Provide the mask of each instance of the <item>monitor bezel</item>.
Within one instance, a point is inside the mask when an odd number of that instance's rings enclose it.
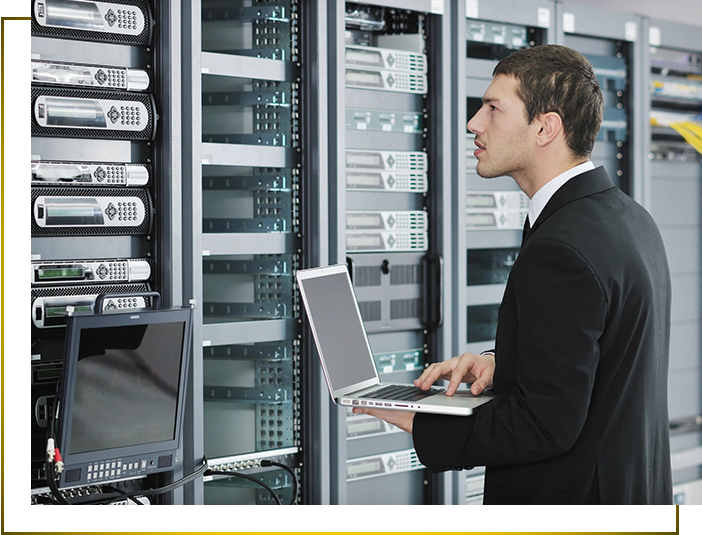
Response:
[[[192,308],[170,308],[168,309],[146,310],[129,313],[77,314],[70,315],[68,320],[62,379],[61,380],[58,435],[63,459],[66,469],[87,463],[114,458],[173,451],[178,450],[181,444],[190,359],[192,330]],[[80,334],[83,329],[159,324],[165,323],[184,323],[184,329],[174,435],[174,439],[71,454],[69,447],[71,432],[77,369],[77,358],[80,342]],[[174,469],[178,463],[174,462],[169,469]]]

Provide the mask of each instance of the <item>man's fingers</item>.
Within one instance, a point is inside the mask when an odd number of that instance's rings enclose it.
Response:
[[[434,363],[425,371],[415,385],[425,390],[429,388],[445,373],[443,369],[446,363]]]
[[[354,414],[367,414],[383,420],[411,434],[412,430],[412,424],[415,412],[380,409],[373,409],[356,407],[352,410]]]
[[[493,385],[493,380],[495,365],[493,356],[486,355],[485,357],[487,360],[483,361],[482,364],[477,371],[473,371],[473,373],[476,377],[471,387],[471,392],[475,395],[479,395],[486,389]]]
[[[471,389],[471,393],[474,395],[478,395],[482,393],[488,385],[487,386],[487,381],[479,379],[472,383]]]
[[[365,414],[388,421],[392,422],[396,417],[399,411],[366,408],[354,407],[352,412],[355,414]]]
[[[459,386],[464,380],[465,375],[470,364],[464,359],[459,360],[452,373],[448,387],[446,393],[450,396],[454,394],[456,390]]]
[[[446,392],[449,396],[453,395],[458,387],[462,381],[464,374],[459,364],[454,370],[451,376],[449,384],[447,388]]]
[[[414,385],[426,390],[434,384],[438,379],[444,379],[450,381],[447,391],[447,395],[453,395],[460,384],[464,382],[469,382],[477,376],[480,372],[481,359],[490,358],[467,353],[465,353],[459,357],[454,357],[447,361],[432,364],[422,373],[418,379],[414,381]],[[490,380],[486,383],[479,383],[478,387],[481,391],[490,386]]]
[[[427,368],[425,369],[418,379],[413,382],[416,387],[422,387],[424,383],[430,380],[430,378],[435,371],[438,364],[432,364]],[[433,382],[433,380],[430,381]]]

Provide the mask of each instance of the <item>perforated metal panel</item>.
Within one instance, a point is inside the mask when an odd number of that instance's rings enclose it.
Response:
[[[381,317],[381,301],[365,301],[363,302],[359,302],[359,308],[362,318],[364,322],[380,321]]]
[[[138,0],[110,0],[109,3],[120,4],[127,6],[133,6],[141,11],[146,22],[144,29],[139,35],[128,35],[78,30],[66,28],[48,27],[40,25],[36,20],[35,15],[35,4],[43,0],[32,0],[31,5],[32,20],[31,27],[32,35],[60,38],[96,41],[112,43],[121,43],[146,46],[151,43],[154,23],[150,8],[146,1]],[[94,2],[98,4],[102,2]]]
[[[41,87],[32,87],[32,95],[30,112],[31,116],[31,136],[67,137],[86,138],[136,140],[148,141],[155,139],[157,115],[153,95],[122,92],[82,91]],[[147,109],[147,123],[144,129],[138,131],[122,130],[114,130],[102,128],[62,128],[42,127],[35,119],[34,110],[35,100],[41,96],[81,99],[99,99],[124,101],[125,106],[132,102],[139,102]]]
[[[423,284],[423,275],[422,266],[417,264],[401,264],[399,265],[393,265],[393,266],[390,272],[390,285]]]
[[[381,269],[377,266],[363,266],[357,268],[355,273],[354,284],[356,287],[377,286],[381,286]]]
[[[32,189],[31,202],[31,213],[34,214],[34,205],[37,198],[42,196],[53,197],[138,197],[142,201],[145,208],[146,216],[143,222],[137,226],[131,226],[115,227],[111,226],[99,227],[42,227],[36,224],[33,214],[32,217],[32,236],[87,236],[110,235],[140,235],[147,234],[151,231],[152,219],[152,203],[148,189],[124,188],[109,189],[105,188],[55,188],[37,187]]]
[[[137,283],[133,284],[108,285],[70,286],[33,288],[31,289],[31,303],[33,304],[36,298],[43,297],[62,297],[74,295],[83,295],[118,294],[150,291],[150,286],[146,283]],[[32,322],[32,339],[37,338],[49,338],[64,337],[65,327],[61,327],[42,329],[37,329]],[[151,303],[151,298],[145,297],[148,307]]]
[[[379,254],[350,254],[347,260],[360,310],[367,333],[380,332],[401,331],[405,329],[418,329],[423,327],[425,314],[423,294],[425,290],[425,272],[428,268],[425,255],[421,253],[388,253]]]
[[[419,299],[406,299],[390,300],[390,319],[395,320],[400,319],[421,318],[422,312],[422,305],[423,301],[420,297]]]

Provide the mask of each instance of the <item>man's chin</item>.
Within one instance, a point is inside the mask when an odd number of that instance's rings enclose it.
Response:
[[[500,177],[505,176],[504,173],[498,171],[494,169],[487,168],[486,166],[481,166],[479,162],[475,170],[480,177],[488,179]]]

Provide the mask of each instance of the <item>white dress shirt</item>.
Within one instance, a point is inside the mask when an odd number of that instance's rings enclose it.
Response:
[[[531,227],[534,223],[548,202],[555,193],[559,189],[569,180],[578,175],[595,168],[595,166],[591,161],[587,161],[572,168],[559,175],[547,183],[540,189],[538,190],[530,200],[528,212],[528,219]]]

